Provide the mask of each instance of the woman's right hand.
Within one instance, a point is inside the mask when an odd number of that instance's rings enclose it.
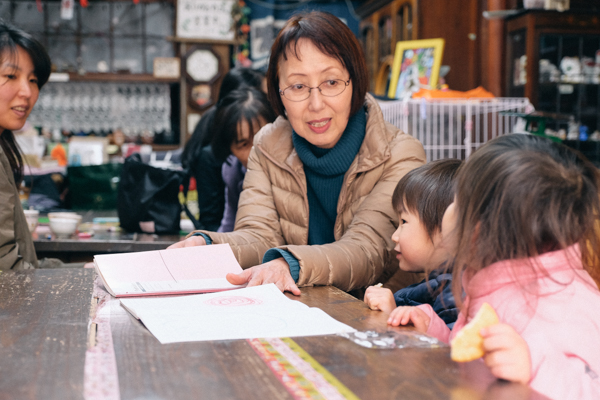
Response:
[[[180,248],[206,245],[206,242],[203,236],[199,235],[197,236],[191,236],[183,240],[173,244],[168,247],[167,249],[173,249]]]

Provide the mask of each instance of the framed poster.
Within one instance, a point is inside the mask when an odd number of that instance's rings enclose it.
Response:
[[[432,39],[397,42],[391,74],[390,85],[388,93],[388,97],[398,99],[410,97],[412,93],[418,91],[421,87],[430,88],[435,88],[437,84],[444,46],[444,39],[439,38],[437,39]]]
[[[235,36],[234,30],[232,29],[233,21],[231,14],[234,0],[177,0],[176,33],[177,37],[184,38],[218,40],[234,40]]]

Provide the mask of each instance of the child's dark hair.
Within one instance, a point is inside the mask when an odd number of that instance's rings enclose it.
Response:
[[[237,140],[239,128],[243,121],[247,122],[252,131],[258,126],[260,126],[260,119],[264,120],[264,123],[269,123],[274,121],[276,116],[269,103],[266,96],[263,92],[253,88],[243,88],[245,89],[234,90],[218,102],[212,125],[219,131],[213,138],[211,142],[212,152],[217,160],[224,161],[231,153],[231,145]]]
[[[20,46],[30,57],[34,68],[34,72],[37,79],[37,85],[39,89],[47,82],[51,71],[51,61],[44,47],[34,38],[26,32],[18,28],[7,23],[0,19],[0,62],[4,62],[6,58],[11,59],[17,59],[17,50]],[[6,156],[12,169],[17,187],[19,186],[23,177],[23,160],[20,151],[13,134],[11,130],[4,130],[0,135],[0,145]],[[4,83],[0,81],[0,87]]]
[[[599,237],[593,232],[598,220],[600,208],[598,169],[579,153],[547,139],[531,135],[514,134],[499,137],[488,142],[471,156],[457,176],[456,217],[457,256],[454,269],[454,293],[460,293],[460,277],[463,269],[477,271],[499,261],[535,257],[544,253],[564,249],[579,242],[584,266],[593,278],[598,282]]]
[[[392,205],[398,213],[405,211],[417,213],[430,238],[437,232],[441,232],[441,224],[445,210],[454,200],[454,181],[462,161],[457,159],[445,159],[431,162],[408,172],[397,184],[392,197]]]
[[[237,67],[230,70],[224,77],[220,87],[218,99],[221,99],[234,90],[245,87],[252,87],[260,89],[266,76],[261,72],[250,68]]]
[[[213,137],[219,133],[219,129],[214,127],[213,123],[216,107],[210,107],[202,116],[191,137],[186,143],[182,156],[182,164],[187,168],[194,164],[201,155],[204,147],[211,143]],[[263,73],[259,71],[249,68],[237,67],[228,71],[224,77],[219,90],[219,95],[218,100],[222,99],[234,90],[249,87],[260,89],[265,77]]]

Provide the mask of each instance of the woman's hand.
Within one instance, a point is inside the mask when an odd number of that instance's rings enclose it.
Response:
[[[377,286],[371,286],[366,289],[364,297],[364,302],[368,305],[371,310],[379,310],[388,314],[392,312],[396,307],[395,299],[391,290]]]
[[[401,306],[394,309],[389,316],[387,323],[393,326],[408,325],[406,324],[412,323],[418,332],[426,333],[428,329],[430,322],[429,316],[419,308],[410,306]]]
[[[531,365],[529,348],[525,340],[510,325],[504,324],[498,324],[482,329],[480,332],[483,338],[483,347],[486,353],[484,357],[485,362],[495,377],[514,382],[528,384],[531,378]]]
[[[168,247],[167,248],[167,249],[171,249],[187,247],[199,246],[206,245],[206,242],[203,236],[199,235],[197,236],[191,236],[186,239],[183,240],[173,244]]]
[[[270,283],[274,283],[282,292],[288,291],[297,296],[301,294],[300,290],[296,285],[290,273],[288,263],[282,258],[278,258],[269,262],[249,268],[238,274],[229,273],[225,276],[231,284],[238,285],[248,284],[247,287],[261,285]]]

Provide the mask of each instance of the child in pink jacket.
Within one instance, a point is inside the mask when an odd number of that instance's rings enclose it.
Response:
[[[540,137],[525,135],[508,135],[492,140],[475,152],[458,175],[455,201],[447,210],[442,223],[442,232],[454,231],[445,244],[457,250],[454,271],[455,298],[464,289],[465,296],[458,319],[451,332],[428,305],[396,309],[390,317],[393,325],[413,324],[417,329],[447,342],[475,315],[485,301],[497,311],[500,323],[482,330],[485,363],[496,377],[510,381],[526,383],[539,392],[554,399],[600,399],[600,293],[597,284],[600,273],[599,260],[600,240],[594,233],[600,210],[600,185],[598,170],[589,162],[565,147]]]

